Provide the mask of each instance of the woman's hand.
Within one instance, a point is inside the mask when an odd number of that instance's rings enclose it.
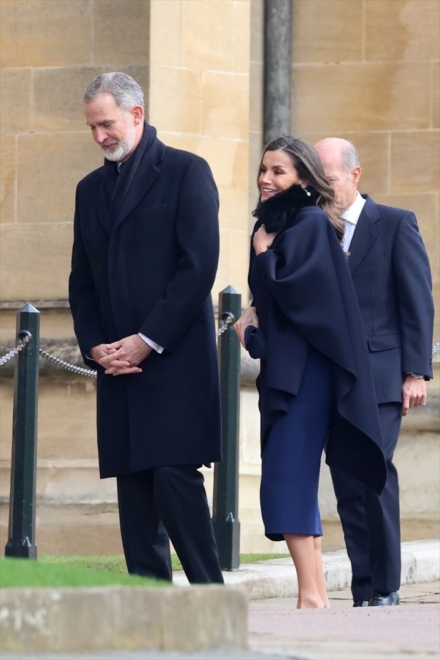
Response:
[[[263,224],[255,233],[253,237],[253,246],[256,253],[258,255],[263,252],[267,251],[268,248],[272,245],[273,241],[277,235],[277,232],[271,233],[267,233],[264,225]]]

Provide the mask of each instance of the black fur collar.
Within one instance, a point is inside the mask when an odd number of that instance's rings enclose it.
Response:
[[[260,225],[264,224],[265,228],[268,233],[283,231],[293,223],[294,217],[301,208],[315,205],[319,195],[313,187],[309,186],[305,189],[295,183],[294,185],[263,202],[259,202],[254,214],[258,219]],[[306,189],[311,195],[307,195]]]

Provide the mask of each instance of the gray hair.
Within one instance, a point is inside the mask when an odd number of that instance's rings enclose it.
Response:
[[[128,112],[136,105],[140,105],[145,110],[144,95],[140,86],[132,77],[125,73],[121,72],[109,72],[101,75],[93,79],[84,92],[84,102],[88,102],[94,100],[99,94],[108,94],[112,95],[117,106]]]
[[[347,140],[345,141],[348,142],[348,146],[343,149],[341,156],[342,163],[345,168],[348,176],[352,169],[356,167],[360,166],[359,156],[355,146],[351,141]]]

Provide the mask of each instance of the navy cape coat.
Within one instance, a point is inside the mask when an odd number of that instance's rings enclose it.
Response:
[[[368,355],[367,345],[355,292],[346,260],[333,228],[326,214],[317,206],[309,206],[294,213],[287,228],[279,233],[270,248],[257,256],[251,254],[250,284],[265,345],[266,359],[261,359],[261,372],[257,381],[260,397],[262,447],[267,440],[272,423],[287,411],[289,402],[298,392],[307,358],[309,343],[333,361],[335,411],[326,452],[327,463],[378,493],[382,491],[386,478],[386,470],[375,390]],[[273,198],[263,203],[267,213],[274,203]],[[260,216],[254,231],[264,222]]]
[[[219,390],[214,317],[210,293],[216,273],[219,247],[217,190],[209,167],[204,160],[190,153],[167,147],[157,139],[155,129],[146,124],[142,141],[122,169],[127,168],[119,186],[115,163],[109,162],[84,178],[77,187],[70,289],[70,301],[76,334],[84,360],[89,367],[97,368],[97,424],[100,477],[117,476],[158,466],[208,463],[221,460]],[[139,332],[166,348],[161,355],[153,351],[141,365],[143,373],[112,377],[86,356],[95,345],[114,341]]]

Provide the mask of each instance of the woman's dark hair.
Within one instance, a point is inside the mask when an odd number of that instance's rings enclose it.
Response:
[[[276,138],[267,144],[264,150],[258,173],[257,182],[262,170],[262,163],[264,155],[267,151],[274,151],[281,150],[289,154],[300,178],[308,182],[308,185],[315,189],[319,196],[316,204],[325,211],[329,218],[340,241],[343,236],[345,226],[343,220],[332,211],[334,193],[325,176],[323,168],[317,152],[311,144],[301,138],[294,135],[288,135]]]

